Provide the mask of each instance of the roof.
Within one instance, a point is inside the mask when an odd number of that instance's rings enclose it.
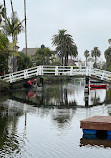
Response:
[[[27,55],[31,56],[35,54],[38,49],[39,48],[27,48]],[[26,55],[26,48],[23,48],[22,53],[23,51]]]

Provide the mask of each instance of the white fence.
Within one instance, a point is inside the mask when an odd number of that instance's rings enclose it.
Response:
[[[34,77],[41,75],[51,75],[60,76],[58,75],[67,76],[82,75],[91,76],[95,76],[101,78],[99,79],[110,81],[111,79],[111,72],[106,71],[98,69],[93,69],[86,67],[76,68],[78,67],[72,66],[48,66],[44,65],[46,66],[38,66],[31,68],[16,72],[8,74],[4,76],[1,76],[0,78],[4,80],[6,80],[6,82],[8,82],[12,83],[23,79],[27,79],[36,76]]]

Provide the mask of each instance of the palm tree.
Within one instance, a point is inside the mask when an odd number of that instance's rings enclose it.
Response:
[[[108,40],[108,41],[110,45],[108,49],[106,50],[105,50],[104,54],[106,61],[106,69],[108,70],[110,68],[111,64],[111,39]]]
[[[87,60],[90,55],[88,50],[85,50],[84,55],[86,59],[86,67],[87,65]]]
[[[66,33],[67,31],[63,29],[61,30],[59,30],[57,35],[54,35],[52,39],[52,44],[56,46],[56,49],[57,51],[60,55],[62,61],[62,65],[64,65],[63,58],[65,58],[65,65],[67,65],[68,60],[68,56],[70,55],[77,56],[78,52],[77,53],[77,48],[72,38],[72,36]]]
[[[94,68],[95,67],[97,67],[97,63],[96,60],[97,62],[97,57],[100,57],[101,53],[99,49],[97,48],[99,47],[94,47],[94,48],[91,52],[91,56],[95,58]]]
[[[13,46],[13,51],[16,51],[16,47],[17,39],[18,34],[21,33],[22,29],[23,30],[22,22],[25,20],[20,21],[17,16],[16,12],[13,12],[12,16],[10,17],[12,18],[7,18],[7,35],[12,37],[12,43],[16,45]],[[13,56],[13,72],[17,71],[17,62],[16,57]]]

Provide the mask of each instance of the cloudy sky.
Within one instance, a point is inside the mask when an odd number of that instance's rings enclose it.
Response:
[[[104,56],[104,50],[108,48],[109,45],[107,40],[111,38],[111,0],[26,0],[27,6],[27,20],[28,42],[28,47],[40,47],[42,43],[43,44],[47,47],[54,49],[54,48],[51,43],[52,35],[57,34],[58,30],[62,29],[66,29],[68,33],[72,35],[75,42],[78,48],[79,55],[83,60],[83,55],[85,50],[88,49],[90,52],[96,45],[101,51],[102,56],[101,57],[103,60]],[[13,0],[14,6],[14,10],[17,11],[18,15],[21,20],[24,18],[24,4],[23,0]],[[19,41],[18,45],[20,46],[20,50],[25,47],[25,38],[24,33],[21,33],[21,35],[19,35]],[[10,0],[6,0],[7,9],[7,13],[10,17],[11,10],[10,5]]]

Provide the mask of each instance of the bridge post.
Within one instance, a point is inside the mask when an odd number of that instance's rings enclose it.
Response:
[[[70,69],[70,76],[74,75],[73,74],[73,66],[71,66]]]
[[[58,75],[58,66],[56,66],[55,69],[55,75]]]
[[[11,84],[13,82],[13,78],[12,74],[9,74],[10,82]]]

